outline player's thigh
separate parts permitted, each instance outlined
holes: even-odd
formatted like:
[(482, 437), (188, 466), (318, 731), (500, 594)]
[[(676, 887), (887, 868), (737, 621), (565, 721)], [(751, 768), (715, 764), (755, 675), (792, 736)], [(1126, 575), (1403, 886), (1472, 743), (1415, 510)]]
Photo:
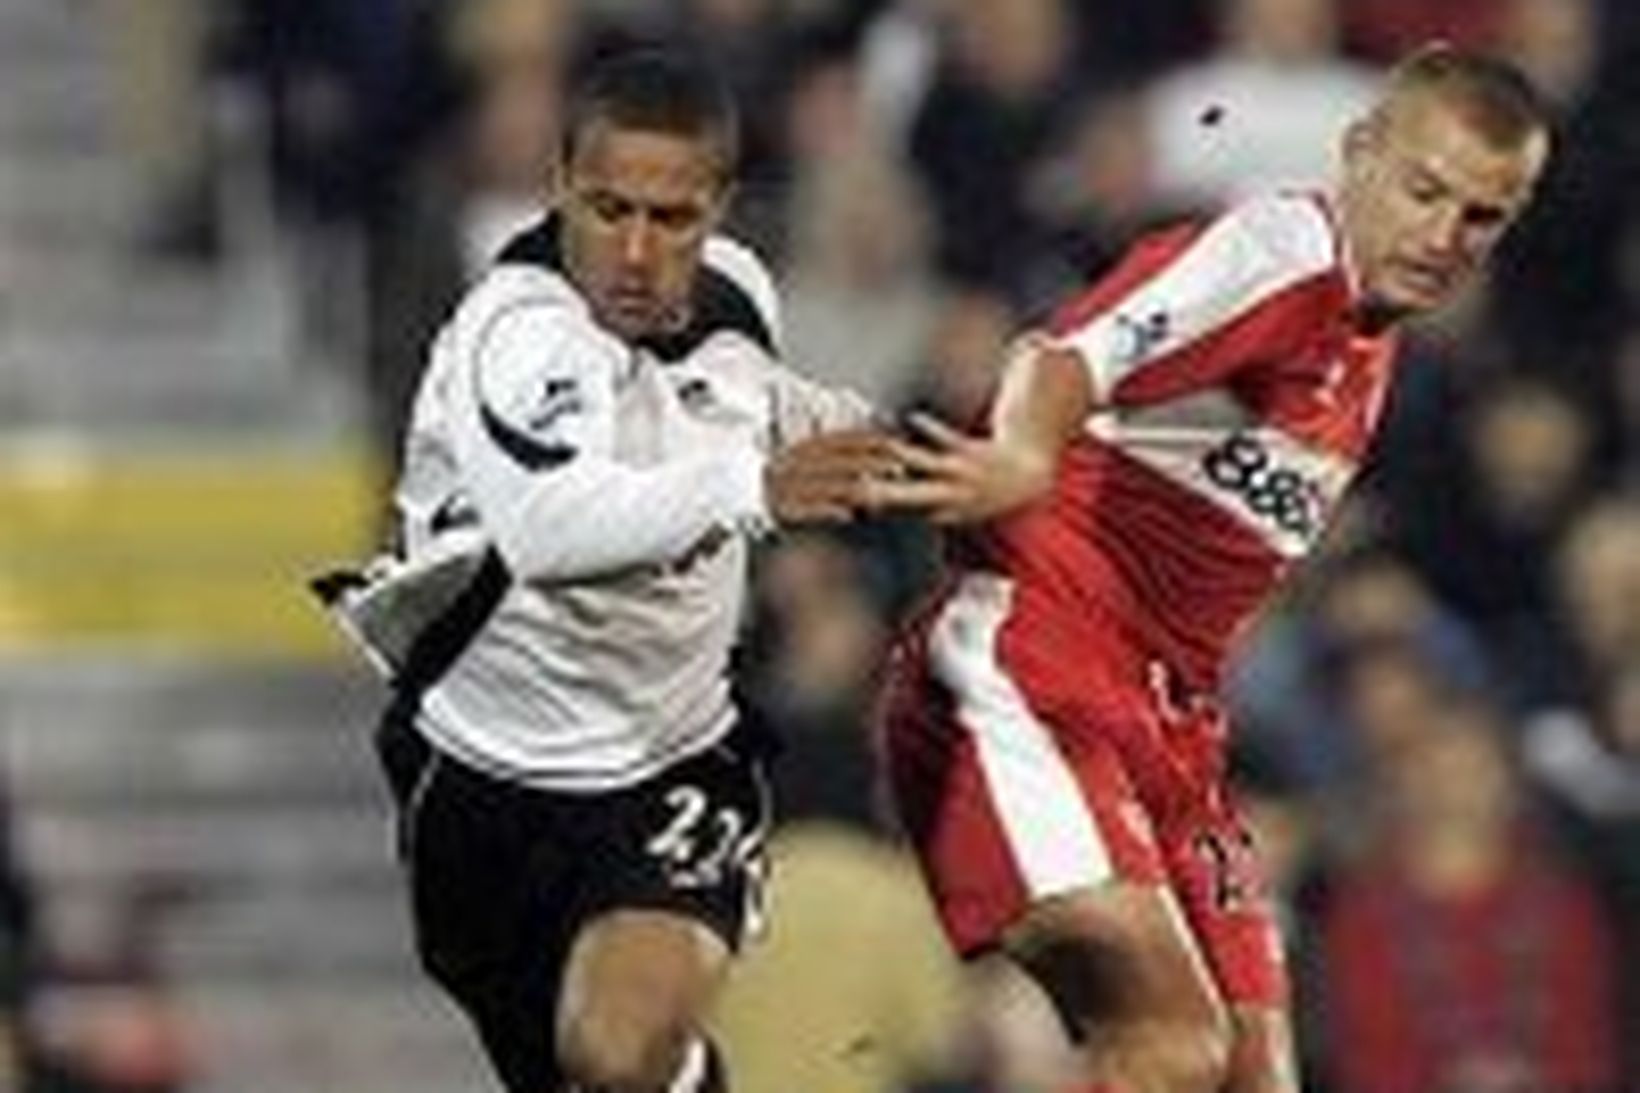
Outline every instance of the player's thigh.
[(670, 1044), (674, 1047), (699, 1027), (723, 979), (731, 954), (720, 934), (698, 920), (665, 910), (620, 909), (605, 912), (585, 924), (574, 941), (564, 973), (557, 1016), (557, 1037), (560, 1045), (575, 1045), (627, 1055), (640, 1055)]
[(1296, 1063), (1289, 1011), (1290, 989), (1276, 909), (1254, 839), (1236, 811), (1227, 804), (1201, 819), (1161, 833), (1173, 887), (1218, 991), (1233, 1014), (1234, 1039), (1228, 1093), (1297, 1093)]
[(1217, 797), (1214, 806), (1194, 818), (1170, 821), (1159, 828), (1158, 836), (1166, 860), (1170, 884), (1223, 999), (1233, 1008), (1284, 1013), (1289, 1003), (1290, 989), (1277, 908), (1253, 834), (1228, 799)]
[[(997, 618), (958, 596), (942, 615), (927, 648), (903, 658), (894, 666), (880, 713), (884, 758), (900, 827), (918, 860), (943, 927), (957, 952), (970, 957), (999, 947), (1004, 932), (1042, 902), (1067, 893), (1097, 890), (1117, 882), (1146, 886), (1166, 885), (1166, 868), (1152, 824), (1109, 720), (1070, 713), (1031, 673), (1009, 659), (997, 638)], [(1117, 707), (1112, 716), (1137, 716)]]
[(1045, 989), (1072, 1036), (1097, 1048), (1102, 1038), (1125, 1035), (1131, 1028), (1173, 1029), (1219, 1041), (1229, 1038), (1228, 1017), (1210, 973), (1173, 894), (1165, 885), (1116, 881), (1094, 888), (1068, 892), (1037, 901), (1004, 933), (1003, 949)]
[(1090, 646), (1071, 674), (1063, 657), (1044, 657), (1039, 646), (1022, 646), (1007, 582), (971, 580), (955, 591), (932, 619), (925, 641), (895, 665), (883, 712), (885, 751), (902, 825), (921, 863), (943, 925), (958, 951), (969, 956), (1002, 946), (1046, 988), (1074, 1032), (1153, 1025), (1228, 1042), (1228, 1019), (1175, 896), (1149, 805), (1131, 762), (1164, 752), (1154, 737), (1151, 697), (1142, 680), (1125, 678), (1121, 650)]
[(435, 749), (409, 723), (386, 721), (377, 734), (378, 755), (394, 798), (397, 853), (407, 878), (417, 952), (429, 973), (462, 1001), (499, 991), (543, 950), (538, 937), (544, 921), (568, 910), (543, 903), (536, 893), (559, 891), (565, 855), (539, 852), (524, 835), (532, 809), (527, 795), (469, 769)]
[(554, 1073), (550, 1028), (559, 975), (577, 921), (571, 890), (576, 856), (569, 831), (551, 826), (553, 809), (547, 796), (498, 782), (437, 752), (407, 724), (388, 720), (377, 734), (377, 750), (396, 803), (398, 852), (407, 876), (416, 949), (423, 966), (470, 1017), (496, 1070), (508, 1090), (529, 1093), (551, 1087)]
[(557, 1023), (560, 1044), (590, 1042), (624, 1056), (698, 1026), (736, 948), (760, 923), (770, 805), (762, 757), (732, 739), (680, 764), (644, 784), (589, 805), (579, 824), (589, 840), (585, 853), (600, 865), (588, 875), (582, 895), (585, 917), (571, 947), (562, 982)]

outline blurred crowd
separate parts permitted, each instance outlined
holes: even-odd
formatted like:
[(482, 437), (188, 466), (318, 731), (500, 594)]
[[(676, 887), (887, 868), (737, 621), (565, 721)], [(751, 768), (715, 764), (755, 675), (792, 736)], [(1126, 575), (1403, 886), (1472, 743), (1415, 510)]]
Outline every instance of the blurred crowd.
[[(390, 464), (427, 340), (468, 279), (548, 199), (565, 87), (589, 58), (637, 39), (689, 40), (718, 59), (744, 110), (746, 156), (732, 230), (760, 247), (781, 273), (790, 359), (891, 407), (923, 406), (966, 422), (985, 404), (1008, 336), (1106, 268), (1139, 231), (1267, 187), (1325, 182), (1343, 123), (1363, 109), (1386, 62), (1433, 37), (1496, 49), (1532, 73), (1561, 113), (1554, 164), (1535, 207), (1510, 239), (1495, 272), (1464, 304), (1409, 336), (1385, 434), (1364, 482), (1316, 564), (1242, 651), (1231, 695), (1239, 720), (1235, 761), (1290, 929), (1308, 1089), (1338, 1093), (1604, 1093), (1640, 1089), (1640, 237), (1640, 7), (1617, 0), (238, 0), (150, 0), (111, 6), (132, 85), (127, 130), (152, 200), (142, 246), (195, 263), (217, 260), (224, 228), (208, 195), (225, 154), (209, 114), (225, 89), (256, 106), (283, 230), (363, 255), (353, 350), (375, 444)], [(1039, 999), (1002, 969), (952, 966), (874, 793), (868, 706), (893, 617), (917, 597), (936, 562), (925, 531), (892, 523), (779, 541), (762, 555), (742, 681), (751, 708), (786, 740), (775, 930), (725, 1004), (724, 1020), (748, 1093), (1029, 1093), (1054, 1089), (1066, 1049)]]

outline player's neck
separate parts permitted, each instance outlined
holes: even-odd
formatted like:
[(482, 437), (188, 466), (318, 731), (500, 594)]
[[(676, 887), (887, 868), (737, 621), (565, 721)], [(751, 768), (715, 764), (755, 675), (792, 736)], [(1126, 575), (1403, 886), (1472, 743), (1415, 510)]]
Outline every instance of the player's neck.
[(1333, 231), (1339, 264), (1349, 291), (1352, 325), (1356, 332), (1373, 338), (1387, 333), (1407, 317), (1409, 311), (1374, 295), (1366, 286), (1354, 243), (1355, 234), (1350, 226), (1354, 217), (1345, 193), (1340, 190), (1316, 195)]
[(1363, 296), (1357, 301), (1352, 313), (1354, 327), (1359, 333), (1372, 337), (1377, 337), (1387, 333), (1408, 318), (1410, 311), (1406, 308), (1369, 296)]

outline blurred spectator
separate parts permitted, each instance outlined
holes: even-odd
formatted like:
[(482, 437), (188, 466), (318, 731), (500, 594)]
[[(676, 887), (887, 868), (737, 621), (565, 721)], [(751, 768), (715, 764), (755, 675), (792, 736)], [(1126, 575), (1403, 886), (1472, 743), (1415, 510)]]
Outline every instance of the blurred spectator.
[(796, 33), (787, 3), (777, 0), (677, 0), (671, 4), (655, 5), (654, 33), (686, 41), (710, 58), (728, 83), (740, 113), (740, 161), (737, 170), (737, 197), (731, 208), (729, 230), (765, 252), (777, 250), (785, 197), (780, 185), (786, 174), (783, 133)]
[(1472, 405), (1492, 389), (1512, 385), (1509, 357), (1488, 322), (1488, 276), (1481, 276), (1440, 314), (1407, 328), (1380, 433), (1359, 487), (1379, 499), (1381, 521), (1377, 537), (1407, 554), (1414, 565), (1421, 565), (1423, 551), (1436, 548), (1429, 522), (1438, 515), (1430, 507), (1435, 497), (1445, 504), (1466, 465), (1466, 437), (1460, 425)]
[(1480, 48), (1494, 41), (1501, 14), (1497, 0), (1349, 0), (1343, 6), (1348, 41), (1354, 50), (1378, 64), (1390, 65), (1403, 55), (1432, 41), (1443, 40), (1460, 46)]
[(35, 979), (37, 941), (34, 926), (34, 896), (31, 885), (18, 856), (9, 798), (0, 792), (0, 1090), (20, 1090), (27, 1047), (28, 1012)]
[(939, 307), (916, 388), (910, 400), (913, 407), (929, 410), (946, 421), (967, 426), (979, 422), (999, 377), (1007, 345), (1016, 330), (1019, 316), (1007, 299), (994, 292), (979, 288), (952, 286)]
[(521, 228), (540, 216), (549, 196), (560, 136), (566, 59), (573, 45), (573, 7), (564, 0), (480, 0), (465, 5), (452, 24), (452, 46), (458, 70), (464, 75), (470, 98), (454, 152), (464, 189), (458, 201), (462, 267), (468, 279), (488, 266), (501, 247)]
[(1551, 603), (1549, 561), (1554, 544), (1589, 493), (1591, 438), (1589, 424), (1574, 403), (1542, 383), (1507, 377), (1483, 393), (1462, 417), (1461, 465), (1407, 484), (1396, 513), (1408, 552), (1443, 600), (1480, 628), (1511, 689), (1513, 702), (1531, 704), (1537, 680), (1532, 666), (1546, 656), (1544, 622)]
[(1566, 835), (1601, 885), (1613, 921), (1623, 925), (1618, 938), (1623, 950), (1618, 978), (1626, 1033), (1619, 1038), (1627, 1049), (1625, 1073), (1640, 1081), (1640, 653), (1634, 654), (1586, 711), (1572, 706), (1541, 714), (1526, 725), (1522, 757), (1530, 774), (1546, 792)]
[(1031, 299), (1064, 300), (1083, 288), (1112, 267), (1138, 236), (1161, 225), (1181, 212), (1165, 206), (1156, 195), (1155, 154), (1142, 95), (1129, 88), (1113, 88), (1085, 100), (1064, 140), (1036, 176), (1029, 194), (1031, 212), (1043, 235), (1043, 245), (1020, 282)]
[(1543, 644), (1544, 659), (1535, 666), (1540, 673), (1553, 673), (1542, 681), (1538, 694), (1546, 704), (1590, 705), (1607, 692), (1613, 680), (1640, 662), (1640, 502), (1615, 497), (1599, 501), (1578, 515), (1558, 547), (1554, 562), (1557, 631), (1550, 632)]
[(1386, 811), (1365, 858), (1340, 870), (1325, 922), (1332, 1059), (1341, 1093), (1594, 1093), (1610, 1089), (1616, 1076), (1611, 936), (1591, 890), (1556, 858), (1524, 815), (1519, 784), (1499, 741), (1503, 732), (1484, 708), (1472, 702), (1448, 702), (1381, 754), (1379, 791)]
[(39, 1093), (179, 1093), (193, 1086), (194, 1065), (174, 1003), (154, 983), (118, 981), (55, 984), (42, 1003), (49, 1039), (42, 1057), (36, 1061), (31, 1079)]
[(188, 891), (169, 880), (138, 879), (108, 910), (107, 935), (87, 950), (56, 954), (39, 993), (33, 1027), (36, 1045), (30, 1076), (41, 1093), (180, 1093), (193, 1087), (199, 1071), (198, 1047), (175, 999), (167, 971), (158, 960), (159, 936), (167, 917)]
[(565, 67), (574, 39), (573, 8), (563, 0), (470, 0), (439, 25), (442, 54), (464, 88), (460, 108), (402, 175), (395, 177), (371, 224), (369, 237), (367, 346), (365, 379), (372, 436), (385, 469), (395, 466), (402, 429), (430, 340), (463, 289), (515, 231), (542, 214), (549, 199), (560, 128)]
[(774, 766), (775, 790), (784, 817), (818, 816), (870, 829), (880, 827), (872, 764), (866, 732), (873, 674), (885, 647), (886, 623), (871, 595), (866, 572), (857, 556), (833, 536), (812, 534), (787, 538), (761, 560), (758, 572), (756, 615), (741, 667), (748, 716), (780, 740), (783, 761)]
[(138, 5), (121, 0), (102, 0), (98, 7), (112, 38), (111, 56), (116, 77), (115, 118), (130, 163), (134, 166), (149, 220), (141, 227), (142, 242), (164, 253), (192, 257), (210, 257), (218, 243), (209, 178), (210, 99), (206, 76), (220, 12), (204, 0), (152, 0)]
[(1627, 336), (1617, 356), (1614, 369), (1614, 396), (1610, 404), (1615, 417), (1617, 443), (1613, 456), (1618, 481), (1630, 484), (1640, 483), (1640, 329)]
[(1214, 38), (1214, 17), (1223, 0), (1146, 0), (1141, 4), (1130, 0), (1079, 0), (1078, 7), (1081, 13), (1082, 50), (1089, 68), (1099, 70), (1102, 79), (1114, 78), (1125, 82), (1143, 79), (1205, 53)]
[(1085, 235), (1088, 257), (1083, 264), (1089, 271), (1108, 268), (1154, 213), (1155, 153), (1144, 125), (1143, 102), (1137, 94), (1124, 91), (1089, 100), (1072, 132), (1069, 151), (1053, 184), (1042, 194), (1045, 218), (1067, 224), (1067, 229)]
[(918, 108), (928, 92), (938, 64), (945, 17), (953, 5), (952, 0), (890, 0), (863, 29), (859, 49), (861, 92), (864, 106), (891, 152), (909, 147), (909, 134)]
[(927, 270), (928, 228), (920, 193), (882, 145), (863, 107), (858, 66), (844, 54), (817, 59), (797, 78), (787, 130), (793, 159), (790, 240), (783, 282), (788, 294), (785, 316), (787, 350), (801, 368), (831, 383), (847, 384), (881, 407), (902, 401), (913, 382), (918, 354), (927, 337), (933, 305)]
[(221, 60), (229, 70), (247, 77), (259, 88), (266, 112), (271, 163), (284, 209), (300, 217), (330, 222), (351, 220), (369, 208), (381, 169), (391, 161), (389, 147), (402, 107), (415, 14), (436, 0), (241, 0), (229, 8), (231, 22)]
[[(1524, 738), (1524, 757), (1532, 773), (1564, 804), (1595, 825), (1607, 820), (1640, 825), (1640, 656), (1636, 656), (1611, 677), (1588, 711), (1574, 708), (1547, 711), (1529, 725)], [(1629, 868), (1635, 871), (1633, 895), (1640, 896), (1640, 857), (1627, 855)], [(1635, 826), (1630, 838), (1640, 838), (1640, 826)], [(1629, 841), (1630, 848), (1640, 845)]]
[[(1354, 744), (1356, 761), (1352, 774), (1357, 788), (1372, 794), (1381, 808), (1386, 775), (1436, 729), (1444, 709), (1456, 701), (1457, 690), (1453, 682), (1422, 657), (1417, 646), (1406, 639), (1387, 636), (1374, 641), (1362, 642), (1342, 652), (1333, 670), (1338, 707)], [(1357, 836), (1372, 834), (1359, 826), (1362, 812), (1349, 816)]]
[[(1532, 205), (1503, 246), (1494, 276), (1493, 323), (1523, 369), (1551, 378), (1594, 409), (1615, 409), (1612, 360), (1628, 312), (1623, 281), (1623, 244), (1634, 220), (1632, 173), (1639, 162), (1633, 122), (1634, 103), (1612, 80), (1598, 81), (1601, 33), (1597, 0), (1506, 0), (1500, 4), (1497, 49), (1523, 67), (1555, 106), (1558, 114), (1555, 150)], [(1597, 425), (1610, 430), (1618, 422), (1600, 418)]]
[(1593, 77), (1597, 55), (1597, 12), (1590, 0), (1508, 0), (1499, 6), (1502, 15), (1495, 32), (1498, 47), (1532, 79), (1535, 87), (1552, 101), (1572, 105), (1587, 92)]
[(1026, 181), (1074, 109), (1076, 66), (1069, 47), (1074, 40), (1074, 11), (1062, 0), (1012, 0), (1008, 3), (960, 3), (953, 9), (950, 47), (913, 123), (910, 152), (932, 203), (939, 239), (938, 264), (941, 273), (959, 280), (1008, 288), (1041, 242), (1026, 206)]
[(1160, 196), (1175, 203), (1215, 207), (1251, 193), (1287, 186), (1325, 184), (1333, 174), (1340, 131), (1371, 108), (1375, 87), (1374, 75), (1339, 56), (1336, 0), (1231, 0), (1223, 6), (1220, 46), (1210, 57), (1181, 69), (1152, 86), (1148, 112)]
[(1352, 684), (1359, 669), (1381, 651), (1383, 660), (1405, 660), (1413, 678), (1407, 686), (1420, 686), (1428, 675), (1422, 664), (1435, 665), (1444, 676), (1477, 689), (1487, 676), (1482, 654), (1470, 629), (1437, 602), (1419, 575), (1400, 557), (1380, 550), (1362, 549), (1328, 561), (1302, 588), (1301, 597), (1260, 629), (1234, 669), (1230, 693), (1241, 737), (1306, 787), (1320, 788), (1353, 781), (1362, 769), (1361, 735), (1352, 725)]

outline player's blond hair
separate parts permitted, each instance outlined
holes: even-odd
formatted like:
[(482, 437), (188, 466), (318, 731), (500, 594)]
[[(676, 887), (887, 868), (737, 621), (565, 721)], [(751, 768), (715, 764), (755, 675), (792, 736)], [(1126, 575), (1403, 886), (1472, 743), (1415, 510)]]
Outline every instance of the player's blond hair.
[(1491, 145), (1500, 149), (1519, 149), (1535, 138), (1548, 136), (1552, 128), (1552, 108), (1521, 69), (1498, 57), (1440, 42), (1422, 47), (1401, 60), (1390, 72), (1380, 111), (1412, 95), (1433, 94), (1460, 111), (1477, 133)]

